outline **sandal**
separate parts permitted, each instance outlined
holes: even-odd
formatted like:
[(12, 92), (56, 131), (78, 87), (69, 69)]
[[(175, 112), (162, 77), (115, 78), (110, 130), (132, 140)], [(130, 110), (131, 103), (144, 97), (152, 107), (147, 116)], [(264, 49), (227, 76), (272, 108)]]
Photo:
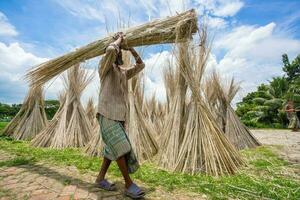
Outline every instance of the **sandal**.
[(110, 191), (115, 191), (117, 189), (114, 183), (112, 183), (108, 182), (105, 178), (104, 180), (102, 180), (99, 182), (95, 182), (97, 187), (98, 187), (105, 190)]
[(132, 198), (132, 199), (136, 199), (141, 198), (146, 194), (134, 183), (132, 183), (129, 188), (125, 191), (125, 195), (126, 195)]

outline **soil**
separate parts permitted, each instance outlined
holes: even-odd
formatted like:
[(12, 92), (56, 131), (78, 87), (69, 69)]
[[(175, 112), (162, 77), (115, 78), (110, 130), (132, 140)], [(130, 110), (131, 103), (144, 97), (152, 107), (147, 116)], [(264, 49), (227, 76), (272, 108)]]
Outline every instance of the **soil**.
[(280, 145), (281, 147), (279, 153), (282, 157), (293, 163), (300, 163), (300, 132), (293, 132), (290, 130), (283, 130), (263, 129), (253, 129), (255, 130), (251, 130), (251, 131), (262, 144), (267, 145)]

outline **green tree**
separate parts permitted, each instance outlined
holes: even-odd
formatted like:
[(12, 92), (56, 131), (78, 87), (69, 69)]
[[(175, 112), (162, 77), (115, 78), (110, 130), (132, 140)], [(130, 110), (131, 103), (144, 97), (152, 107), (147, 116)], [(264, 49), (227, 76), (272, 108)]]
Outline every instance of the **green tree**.
[(286, 78), (284, 77), (276, 77), (269, 81), (270, 87), (270, 91), (273, 96), (277, 98), (281, 98), (285, 95), (289, 88), (289, 84)]
[(291, 81), (298, 78), (300, 74), (300, 55), (299, 55), (290, 63), (289, 59), (287, 54), (283, 54), (282, 59), (284, 67), (283, 66), (283, 71), (286, 72), (287, 78), (290, 82)]
[(21, 104), (15, 104), (11, 105), (2, 103), (0, 103), (0, 121), (8, 121), (16, 115), (19, 110), (20, 110)]
[[(8, 121), (12, 119), (19, 111), (22, 105), (23, 104), (14, 104), (10, 105), (8, 104), (0, 103), (0, 121)], [(46, 114), (48, 119), (52, 119), (54, 115), (58, 109), (60, 105), (58, 100), (46, 100), (45, 103), (45, 108)]]
[(245, 124), (256, 127), (285, 127), (288, 122), (286, 114), (283, 110), (285, 104), (287, 100), (293, 100), (296, 108), (300, 108), (300, 55), (298, 55), (291, 63), (286, 53), (282, 57), (284, 75), (280, 77), (275, 77), (270, 80), (267, 84), (260, 84), (257, 88), (257, 90), (246, 95), (237, 105), (237, 113)]
[(54, 115), (57, 111), (60, 105), (59, 101), (57, 100), (46, 100), (45, 103), (45, 111), (47, 115), (47, 117), (49, 120), (53, 118)]
[[(295, 107), (299, 109), (300, 107), (300, 55), (298, 55), (290, 64), (288, 56), (285, 54), (284, 53), (283, 58), (284, 65), (283, 69), (286, 73), (288, 81), (289, 81), (289, 86), (287, 91), (285, 95), (285, 99), (288, 100), (292, 100), (294, 103)], [(299, 118), (300, 117), (300, 113), (298, 113)]]

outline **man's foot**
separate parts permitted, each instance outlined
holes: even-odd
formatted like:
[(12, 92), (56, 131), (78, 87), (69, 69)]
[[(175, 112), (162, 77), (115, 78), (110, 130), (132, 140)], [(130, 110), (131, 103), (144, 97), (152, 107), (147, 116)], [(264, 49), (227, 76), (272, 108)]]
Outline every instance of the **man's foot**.
[(96, 180), (95, 182), (96, 186), (102, 189), (109, 191), (115, 191), (117, 189), (114, 183), (111, 183), (106, 180), (107, 179), (102, 179), (104, 180), (98, 181)]
[(133, 199), (137, 199), (141, 198), (145, 195), (145, 191), (144, 193), (135, 183), (133, 183), (128, 187), (130, 188), (126, 189), (125, 194), (126, 195), (132, 198)]

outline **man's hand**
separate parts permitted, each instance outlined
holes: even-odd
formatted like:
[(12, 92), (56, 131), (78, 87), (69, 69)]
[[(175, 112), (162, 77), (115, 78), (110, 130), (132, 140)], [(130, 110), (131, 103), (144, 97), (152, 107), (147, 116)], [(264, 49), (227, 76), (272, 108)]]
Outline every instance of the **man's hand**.
[(118, 40), (120, 38), (122, 41), (124, 37), (124, 33), (122, 32), (117, 32), (113, 37), (114, 40)]
[(116, 40), (112, 43), (118, 46), (119, 47), (121, 47), (122, 42), (123, 44), (124, 38), (125, 36), (123, 32), (119, 32), (117, 33), (112, 37)]

